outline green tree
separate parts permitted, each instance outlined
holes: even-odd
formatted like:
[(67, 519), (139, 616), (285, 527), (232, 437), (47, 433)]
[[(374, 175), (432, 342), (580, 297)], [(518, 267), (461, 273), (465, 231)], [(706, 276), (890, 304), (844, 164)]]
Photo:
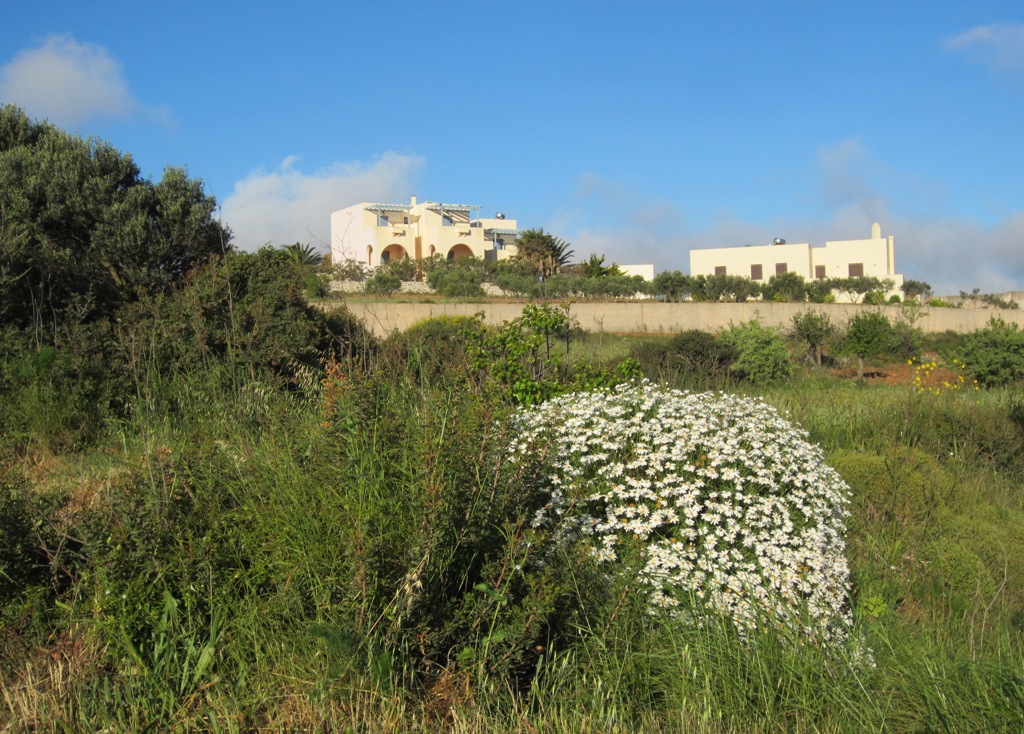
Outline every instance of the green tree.
[(518, 258), (508, 258), (492, 263), (488, 263), (488, 281), (499, 287), (507, 294), (513, 296), (524, 296), (529, 295), (538, 282), (536, 272), (532, 263), (526, 260)]
[(56, 340), (57, 324), (86, 323), (110, 318), (120, 306), (151, 292), (166, 291), (198, 264), (229, 249), (230, 232), (214, 218), (215, 200), (204, 193), (202, 181), (189, 178), (184, 168), (167, 168), (158, 184), (142, 177), (132, 158), (104, 142), (70, 135), (45, 122), (33, 122), (19, 109), (10, 105), (0, 108), (0, 274), (0, 318), (9, 325), (35, 330), (37, 344)]
[(792, 323), (789, 333), (790, 338), (803, 346), (805, 353), (819, 368), (822, 363), (822, 357), (825, 345), (834, 338), (836, 330), (829, 317), (826, 313), (815, 311), (804, 311), (793, 316)]
[(830, 279), (830, 288), (846, 295), (852, 303), (859, 303), (865, 294), (877, 291), (888, 291), (892, 286), (892, 280), (884, 280), (871, 276), (858, 276), (854, 277)]
[(651, 284), (650, 291), (652, 295), (671, 302), (682, 301), (691, 296), (694, 290), (694, 282), (692, 278), (678, 270), (672, 271), (662, 271), (655, 276)]
[(908, 279), (901, 285), (901, 289), (906, 299), (911, 300), (911, 299), (919, 301), (926, 300), (932, 296), (932, 289), (931, 285), (923, 281)]
[(617, 276), (622, 276), (624, 272), (615, 264), (605, 265), (605, 256), (601, 255), (593, 254), (579, 266), (582, 275), (587, 278), (597, 278)]
[(858, 378), (863, 380), (865, 359), (877, 357), (893, 352), (898, 346), (898, 340), (892, 324), (885, 315), (877, 311), (868, 311), (854, 315), (850, 320), (843, 341), (843, 352), (858, 357)]
[(750, 279), (737, 275), (724, 274), (726, 275), (700, 275), (693, 279), (693, 294), (695, 299), (710, 302), (745, 302), (751, 298), (756, 298), (761, 292), (760, 286)]
[(542, 229), (528, 229), (520, 232), (517, 242), (517, 257), (524, 259), (532, 263), (541, 278), (545, 279), (558, 272), (567, 264), (574, 253), (569, 247), (568, 243), (546, 232)]
[(762, 289), (762, 294), (765, 300), (781, 302), (802, 302), (806, 300), (807, 296), (804, 278), (792, 270), (785, 273), (774, 275)]
[(321, 266), (325, 263), (326, 256), (307, 243), (296, 243), (282, 246), (279, 248), (287, 257), (289, 261), (299, 268), (304, 271), (312, 270)]

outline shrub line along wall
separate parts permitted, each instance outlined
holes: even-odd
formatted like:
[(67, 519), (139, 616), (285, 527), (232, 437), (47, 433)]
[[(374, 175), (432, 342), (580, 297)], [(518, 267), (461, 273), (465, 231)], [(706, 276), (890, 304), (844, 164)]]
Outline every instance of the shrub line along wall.
[[(795, 314), (810, 310), (826, 313), (835, 323), (844, 323), (855, 314), (870, 310), (880, 310), (894, 321), (902, 319), (900, 306), (867, 306), (863, 305), (791, 303), (628, 302), (624, 303), (571, 303), (570, 313), (585, 331), (613, 333), (676, 333), (690, 329), (714, 331), (734, 323), (744, 323), (757, 318), (764, 325), (789, 326)], [(404, 330), (421, 320), (438, 316), (470, 316), (483, 312), (485, 323), (497, 325), (520, 317), (524, 303), (432, 303), (346, 302), (350, 311), (378, 335)], [(915, 324), (927, 333), (950, 331), (966, 333), (985, 327), (993, 316), (998, 316), (1008, 323), (1016, 323), (1024, 328), (1024, 311), (996, 309), (937, 308), (929, 307)]]

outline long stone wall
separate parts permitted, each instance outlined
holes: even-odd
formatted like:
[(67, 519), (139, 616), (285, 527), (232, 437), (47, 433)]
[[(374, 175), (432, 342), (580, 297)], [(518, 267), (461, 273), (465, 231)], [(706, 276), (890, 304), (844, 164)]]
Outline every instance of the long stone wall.
[[(826, 312), (835, 324), (843, 324), (854, 314), (867, 309), (880, 310), (895, 321), (901, 318), (900, 306), (870, 306), (843, 304), (749, 303), (668, 303), (647, 301), (622, 303), (575, 303), (570, 305), (570, 313), (585, 331), (615, 333), (676, 333), (690, 328), (711, 331), (757, 318), (764, 324), (788, 326), (795, 314), (807, 310)], [(417, 322), (432, 317), (444, 315), (471, 316), (481, 312), (486, 323), (497, 325), (519, 317), (524, 304), (508, 303), (400, 303), (383, 300), (378, 302), (347, 302), (347, 307), (379, 336), (405, 329)], [(954, 308), (925, 308), (916, 325), (926, 332), (969, 332), (984, 327), (994, 315), (1024, 327), (1024, 311), (1015, 310)]]

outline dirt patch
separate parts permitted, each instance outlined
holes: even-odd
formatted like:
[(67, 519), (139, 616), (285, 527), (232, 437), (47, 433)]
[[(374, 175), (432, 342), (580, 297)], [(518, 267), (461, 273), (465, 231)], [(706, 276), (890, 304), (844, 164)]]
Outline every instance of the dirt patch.
[[(910, 387), (915, 384), (915, 379), (920, 376), (920, 387), (938, 389), (945, 384), (956, 384), (959, 378), (957, 373), (939, 366), (927, 370), (921, 365), (928, 365), (928, 359), (910, 364), (904, 362), (881, 366), (873, 366), (865, 368), (864, 378), (868, 383), (873, 384)], [(839, 377), (857, 380), (857, 368), (832, 370), (833, 374)]]

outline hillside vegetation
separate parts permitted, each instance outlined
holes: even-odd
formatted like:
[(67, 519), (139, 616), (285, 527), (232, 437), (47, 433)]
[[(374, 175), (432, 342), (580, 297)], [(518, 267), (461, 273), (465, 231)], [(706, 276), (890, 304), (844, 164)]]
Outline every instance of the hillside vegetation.
[[(57, 216), (58, 193), (31, 188), (43, 152), (90, 167), (119, 154), (26, 120), (8, 107), (0, 118), (0, 236), (4, 316), (0, 353), (0, 731), (620, 731), (707, 732), (1014, 731), (1024, 727), (1024, 340), (1016, 327), (996, 321), (974, 335), (929, 337), (870, 315), (840, 326), (801, 316), (785, 334), (752, 321), (721, 332), (633, 338), (581, 334), (560, 309), (540, 304), (499, 329), (472, 318), (433, 319), (379, 341), (342, 308), (328, 313), (307, 304), (307, 269), (289, 251), (232, 252), (198, 183), (174, 172), (191, 205), (142, 207), (124, 222), (115, 216), (162, 187), (135, 177), (97, 191), (91, 207)], [(687, 555), (681, 540), (712, 535), (729, 556)], [(689, 493), (692, 514), (694, 523), (670, 521), (666, 499)], [(131, 241), (140, 248), (132, 266), (109, 252)], [(778, 496), (775, 516), (738, 510)], [(906, 381), (876, 380), (897, 363)], [(93, 191), (87, 173), (71, 191)], [(763, 527), (772, 527), (777, 546), (763, 543)]]

